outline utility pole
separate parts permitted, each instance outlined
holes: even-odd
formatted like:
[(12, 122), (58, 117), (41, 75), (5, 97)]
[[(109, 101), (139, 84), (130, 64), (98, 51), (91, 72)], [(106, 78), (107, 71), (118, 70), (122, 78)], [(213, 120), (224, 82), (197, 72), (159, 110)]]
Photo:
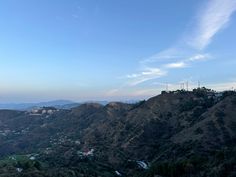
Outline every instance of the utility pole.
[(189, 86), (189, 82), (187, 80), (186, 85), (186, 90), (188, 91)]

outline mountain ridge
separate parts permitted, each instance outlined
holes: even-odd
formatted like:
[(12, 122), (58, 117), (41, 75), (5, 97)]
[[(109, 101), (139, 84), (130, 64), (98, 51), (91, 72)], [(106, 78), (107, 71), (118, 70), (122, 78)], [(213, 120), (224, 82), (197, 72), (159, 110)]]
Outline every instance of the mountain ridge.
[[(228, 176), (235, 174), (236, 170), (235, 148), (236, 136), (236, 93), (231, 91), (219, 93), (205, 88), (188, 91), (181, 90), (169, 92), (163, 92), (159, 95), (135, 104), (129, 104), (113, 102), (106, 105), (102, 105), (95, 103), (86, 103), (67, 110), (62, 109), (51, 114), (31, 115), (24, 111), (0, 111), (0, 127), (2, 131), (0, 133), (0, 152), (2, 157), (7, 157), (17, 154), (29, 154), (34, 153), (38, 154), (37, 161), (42, 166), (41, 170), (33, 168), (23, 168), (23, 172), (19, 173), (19, 176), (28, 174), (31, 170), (39, 172), (46, 176), (51, 174), (58, 175), (57, 171), (62, 171), (66, 176), (70, 176), (68, 171), (73, 171), (74, 176), (120, 176), (118, 175), (139, 177), (138, 176), (148, 177), (159, 175), (164, 177), (181, 176)], [(4, 164), (10, 168), (12, 165)]]
[(99, 103), (103, 105), (105, 105), (109, 102), (103, 101), (92, 101), (80, 102), (76, 102), (68, 100), (55, 100), (51, 101), (42, 102), (28, 103), (0, 103), (0, 110), (6, 109), (11, 110), (23, 110), (21, 111), (29, 110), (33, 108), (42, 107), (54, 107), (60, 109), (70, 109), (74, 107), (76, 107), (82, 104), (87, 103)]

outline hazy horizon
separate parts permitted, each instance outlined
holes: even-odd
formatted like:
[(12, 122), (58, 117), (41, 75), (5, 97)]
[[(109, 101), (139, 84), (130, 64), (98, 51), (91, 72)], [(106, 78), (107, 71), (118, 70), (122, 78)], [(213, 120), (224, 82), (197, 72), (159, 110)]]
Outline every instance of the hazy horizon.
[(236, 54), (234, 48), (236, 25), (236, 0), (224, 0), (223, 5), (221, 0), (183, 0), (179, 3), (175, 3), (171, 0), (151, 0), (147, 1), (141, 0), (118, 1), (74, 0), (68, 1), (64, 0), (56, 1), (9, 0), (0, 2), (0, 103), (19, 103), (38, 102), (54, 100), (62, 100), (82, 101), (91, 100), (95, 101), (104, 100), (110, 101), (117, 100), (137, 100), (151, 97), (166, 89), (167, 83), (170, 90), (179, 89), (181, 84), (188, 82), (189, 89), (197, 87), (199, 80), (202, 86), (221, 91), (236, 88), (235, 60)]

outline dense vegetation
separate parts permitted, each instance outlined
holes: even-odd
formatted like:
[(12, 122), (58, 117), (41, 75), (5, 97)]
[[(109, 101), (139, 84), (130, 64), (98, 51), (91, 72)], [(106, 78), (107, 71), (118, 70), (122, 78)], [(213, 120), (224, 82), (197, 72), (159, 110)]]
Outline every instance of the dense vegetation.
[(236, 93), (232, 91), (220, 93), (205, 88), (201, 88), (190, 91), (181, 90), (163, 93), (146, 101), (134, 104), (110, 103), (105, 106), (98, 104), (84, 104), (70, 110), (57, 110), (53, 108), (43, 108), (39, 110), (40, 114), (32, 114), (31, 112), (2, 110), (0, 112), (0, 177), (33, 177), (78, 177), (109, 177), (114, 176), (155, 177), (203, 177), (207, 176), (218, 177), (231, 177), (236, 176)]

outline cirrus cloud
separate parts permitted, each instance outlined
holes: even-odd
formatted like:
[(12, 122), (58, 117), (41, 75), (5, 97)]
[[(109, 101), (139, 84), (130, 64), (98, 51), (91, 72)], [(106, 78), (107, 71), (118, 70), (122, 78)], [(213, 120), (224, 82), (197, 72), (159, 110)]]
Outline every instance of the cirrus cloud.
[[(193, 63), (201, 61), (205, 61), (212, 57), (210, 53), (203, 52), (210, 43), (215, 35), (227, 25), (230, 20), (232, 15), (236, 10), (236, 0), (208, 0), (202, 7), (198, 12), (193, 24), (194, 24), (191, 28), (190, 32), (180, 39), (181, 42), (154, 55), (145, 59), (140, 61), (141, 66), (145, 69), (139, 73), (131, 74), (126, 77), (129, 81), (131, 86), (134, 86), (150, 80), (156, 79), (162, 77), (167, 76), (170, 71), (174, 69), (178, 69), (185, 68), (192, 65)], [(155, 68), (152, 66), (157, 63), (159, 66)], [(146, 68), (152, 68), (148, 70)]]

